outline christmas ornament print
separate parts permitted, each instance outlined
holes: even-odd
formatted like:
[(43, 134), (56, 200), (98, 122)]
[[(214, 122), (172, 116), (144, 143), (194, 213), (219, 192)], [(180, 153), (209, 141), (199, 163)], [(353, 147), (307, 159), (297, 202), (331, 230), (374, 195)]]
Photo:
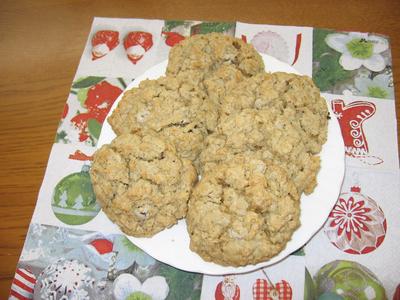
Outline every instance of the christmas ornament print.
[(91, 42), (92, 46), (92, 60), (95, 60), (100, 58), (106, 55), (112, 50), (119, 44), (119, 34), (117, 31), (107, 30), (100, 30), (102, 31), (97, 31), (94, 35)]
[(139, 60), (141, 60), (146, 52), (153, 46), (153, 41), (152, 34), (147, 32), (138, 31), (134, 31), (127, 34), (124, 40), (124, 47), (126, 51), (128, 59), (134, 64), (137, 64)]
[(326, 292), (322, 294), (318, 297), (318, 299), (316, 300), (343, 300), (345, 299), (341, 296), (335, 293), (330, 292)]
[(88, 222), (94, 218), (100, 211), (100, 207), (97, 203), (90, 179), (89, 171), (89, 166), (84, 166), (81, 172), (71, 174), (65, 177), (55, 186), (52, 199), (52, 210), (57, 218), (64, 223), (71, 225), (80, 225)]
[(59, 260), (45, 268), (40, 274), (35, 285), (34, 294), (34, 299), (71, 300), (86, 300), (93, 299), (95, 295), (95, 280), (93, 276), (93, 271), (87, 265), (83, 264), (77, 260), (72, 259), (68, 260), (60, 259)]
[[(357, 300), (387, 299), (384, 287), (374, 274), (364, 266), (356, 262), (343, 260), (336, 260), (325, 265), (316, 273), (315, 280), (318, 300), (320, 296), (332, 294), (332, 297), (323, 299), (346, 299)], [(337, 295), (339, 297), (334, 298), (333, 295)]]
[(305, 273), (304, 292), (304, 299), (308, 300), (311, 299), (316, 299), (315, 292), (315, 285), (312, 277), (310, 273), (306, 267), (305, 269)]
[(255, 48), (258, 52), (270, 55), (284, 62), (288, 63), (289, 57), (289, 49), (287, 44), (283, 37), (277, 33), (272, 31), (261, 31), (252, 38), (250, 42)]
[(345, 146), (345, 151), (347, 156), (360, 159), (364, 163), (371, 165), (381, 164), (384, 161), (378, 157), (370, 155), (366, 134), (363, 129), (364, 122), (372, 117), (376, 111), (376, 107), (374, 103), (365, 101), (355, 101), (345, 105), (343, 100), (339, 99), (331, 101), (332, 109), (339, 123), (341, 130)]
[(344, 252), (352, 254), (364, 254), (372, 252), (380, 246), (384, 240), (387, 229), (387, 222), (382, 210), (373, 199), (362, 194), (360, 187), (352, 187), (350, 193), (341, 193), (335, 206), (331, 212), (325, 225), (324, 231), (331, 243)]
[(292, 300), (292, 289), (290, 285), (286, 280), (282, 280), (273, 285), (270, 280), (262, 279), (257, 279), (253, 286), (253, 300)]
[(233, 276), (225, 276), (223, 280), (217, 284), (215, 292), (215, 300), (239, 300), (240, 298), (240, 289), (238, 285), (236, 284)]
[(14, 279), (13, 279), (9, 296), (9, 300), (20, 300), (33, 299), (34, 286), (36, 281), (36, 278), (34, 274), (26, 269), (22, 268), (17, 268)]

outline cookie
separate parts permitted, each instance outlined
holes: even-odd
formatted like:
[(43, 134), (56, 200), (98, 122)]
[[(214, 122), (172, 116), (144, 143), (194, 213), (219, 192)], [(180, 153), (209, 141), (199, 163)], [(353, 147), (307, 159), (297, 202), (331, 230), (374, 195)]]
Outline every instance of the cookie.
[(200, 71), (205, 74), (220, 67), (222, 65), (234, 65), (242, 74), (250, 76), (254, 75), (260, 72), (264, 71), (264, 65), (261, 57), (252, 45), (245, 43), (240, 39), (218, 33), (212, 33), (208, 34), (198, 34), (184, 40), (172, 48), (169, 54), (169, 61), (166, 74), (173, 75), (190, 70)]
[[(319, 153), (326, 140), (327, 135), (328, 113), (326, 101), (321, 97), (319, 89), (316, 87), (311, 78), (290, 73), (278, 72), (260, 74), (242, 81), (224, 97), (221, 109), (221, 118), (223, 118), (247, 108), (253, 108), (259, 110), (268, 110), (271, 116), (281, 117), (287, 119), (290, 123), (298, 132), (301, 136), (302, 140), (306, 143), (306, 150), (314, 154)], [(285, 124), (281, 124), (276, 121), (276, 128), (279, 129)]]
[(271, 115), (268, 110), (245, 109), (240, 112), (226, 117), (221, 122), (218, 126), (216, 132), (207, 137), (205, 141), (205, 147), (200, 156), (201, 173), (205, 174), (216, 165), (238, 154), (245, 154), (249, 156), (254, 156), (256, 151), (258, 158), (265, 160), (271, 160), (285, 168), (298, 189), (299, 193), (311, 193), (316, 184), (316, 177), (320, 167), (320, 161), (319, 157), (311, 153), (307, 152), (305, 143), (302, 139), (301, 134), (290, 123), (290, 121), (283, 116)]
[(203, 140), (209, 131), (213, 131), (216, 125), (218, 117), (218, 110), (215, 106), (206, 96), (198, 81), (192, 80), (194, 78), (187, 78), (183, 79), (181, 76), (169, 77), (164, 77), (154, 80), (146, 80), (141, 82), (138, 88), (134, 88), (126, 92), (117, 107), (108, 119), (108, 121), (117, 135), (150, 129), (160, 133), (169, 141), (175, 145), (181, 157), (191, 159), (193, 162), (197, 157), (202, 149), (203, 145)]
[(212, 171), (205, 174), (195, 188), (189, 203), (187, 219), (188, 230), (190, 237), (190, 249), (200, 255), (204, 260), (214, 262), (222, 265), (241, 266), (265, 261), (280, 252), (285, 246), (300, 223), (299, 219), (300, 209), (299, 195), (294, 185), (283, 168), (272, 162), (268, 163), (243, 155), (236, 155), (235, 157), (216, 166)]
[(177, 223), (178, 220), (186, 216), (188, 200), (193, 186), (197, 179), (196, 171), (189, 160), (180, 158), (174, 146), (157, 133), (150, 132), (143, 134), (123, 134), (114, 139), (111, 144), (104, 145), (95, 153), (90, 173), (96, 198), (106, 215), (121, 228), (125, 234), (141, 237), (151, 236), (156, 233)]
[(171, 49), (169, 55), (169, 59), (166, 74), (170, 76), (175, 76), (179, 74), (193, 74), (193, 71), (203, 83), (209, 97), (214, 101), (220, 101), (221, 97), (224, 96), (224, 91), (228, 90), (245, 78), (264, 72), (265, 68), (262, 58), (252, 45), (245, 43), (241, 40), (236, 38), (217, 33), (195, 35), (182, 41)]
[(309, 195), (314, 189), (317, 183), (317, 176), (320, 166), (320, 159), (318, 154), (326, 140), (327, 132), (327, 107), (324, 99), (320, 97), (319, 91), (308, 77), (291, 74), (281, 73), (270, 74), (266, 73), (249, 79), (235, 88), (224, 98), (219, 123), (214, 133), (208, 136), (205, 141), (205, 147), (200, 156), (201, 173), (205, 172), (216, 164), (238, 153), (246, 153), (251, 156), (254, 151), (262, 153), (259, 157), (264, 160), (272, 160), (284, 167), (295, 184), (300, 194), (304, 192)]

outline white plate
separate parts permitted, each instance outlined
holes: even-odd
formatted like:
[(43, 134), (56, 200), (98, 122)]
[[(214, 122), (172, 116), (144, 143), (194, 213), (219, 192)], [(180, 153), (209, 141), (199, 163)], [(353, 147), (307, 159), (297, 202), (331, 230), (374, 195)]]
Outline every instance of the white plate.
[[(271, 265), (283, 259), (306, 244), (317, 231), (322, 227), (335, 203), (339, 194), (344, 175), (344, 144), (338, 123), (329, 107), (331, 118), (328, 125), (328, 138), (321, 152), (321, 167), (318, 177), (318, 184), (314, 191), (311, 195), (301, 197), (301, 225), (294, 233), (291, 240), (287, 244), (286, 248), (277, 255), (269, 260), (258, 264), (241, 267), (227, 267), (204, 261), (201, 257), (189, 249), (189, 237), (186, 227), (186, 223), (183, 219), (176, 225), (157, 234), (150, 238), (138, 238), (127, 236), (133, 243), (158, 260), (183, 270), (213, 275), (217, 275), (247, 272)], [(147, 79), (155, 79), (165, 74), (167, 60), (147, 70), (143, 75), (136, 78), (127, 88), (128, 90), (139, 85), (140, 81)], [(290, 66), (266, 55), (262, 55), (267, 71), (272, 72), (280, 71), (299, 74)], [(107, 120), (103, 124), (97, 147), (112, 141), (116, 136)], [(122, 97), (122, 94), (115, 102), (110, 111), (110, 115)]]

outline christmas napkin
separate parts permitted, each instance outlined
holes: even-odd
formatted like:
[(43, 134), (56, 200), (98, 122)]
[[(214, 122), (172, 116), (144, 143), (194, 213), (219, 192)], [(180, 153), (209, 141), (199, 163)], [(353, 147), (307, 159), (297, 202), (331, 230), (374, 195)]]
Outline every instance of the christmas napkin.
[[(400, 299), (400, 257), (397, 250), (400, 246), (400, 213), (399, 170), (392, 63), (389, 38), (378, 34), (354, 32), (345, 32), (307, 27), (215, 22), (101, 18), (95, 18), (64, 108), (54, 142), (30, 227), (10, 291), (10, 299), (225, 299)], [(312, 77), (331, 107), (340, 126), (345, 146), (346, 160), (346, 174), (340, 195), (326, 223), (304, 248), (275, 265), (243, 275), (211, 276), (181, 271), (154, 259), (134, 245), (113, 226), (103, 227), (105, 220), (95, 199), (88, 171), (103, 123), (113, 103), (131, 81), (151, 67), (167, 58), (171, 47), (189, 35), (218, 32), (238, 37), (251, 44), (261, 53), (268, 54), (292, 66), (301, 73)]]

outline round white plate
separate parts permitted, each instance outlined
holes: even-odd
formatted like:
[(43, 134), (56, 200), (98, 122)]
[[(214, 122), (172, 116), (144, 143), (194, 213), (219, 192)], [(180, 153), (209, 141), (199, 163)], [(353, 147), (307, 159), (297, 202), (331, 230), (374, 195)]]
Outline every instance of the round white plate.
[[(301, 198), (301, 225), (294, 233), (291, 240), (287, 244), (286, 248), (277, 255), (269, 260), (255, 265), (249, 265), (242, 267), (227, 267), (204, 261), (201, 257), (189, 249), (189, 237), (186, 227), (186, 223), (183, 219), (176, 225), (157, 234), (150, 238), (138, 238), (127, 236), (132, 242), (157, 260), (183, 270), (213, 275), (240, 273), (247, 272), (271, 265), (283, 259), (306, 244), (317, 231), (322, 227), (335, 203), (339, 194), (344, 175), (344, 146), (340, 128), (329, 106), (331, 118), (328, 125), (328, 138), (321, 151), (321, 167), (318, 177), (318, 184), (313, 193), (307, 196), (303, 194)], [(147, 70), (143, 75), (138, 77), (128, 86), (126, 90), (137, 87), (142, 80), (149, 79), (155, 79), (165, 74), (167, 60)], [(263, 55), (266, 71), (273, 72), (281, 71), (291, 73), (298, 73), (294, 68), (267, 55)], [(116, 136), (107, 120), (103, 124), (97, 147), (111, 142)], [(109, 114), (113, 112), (122, 97), (122, 93), (112, 107)]]

